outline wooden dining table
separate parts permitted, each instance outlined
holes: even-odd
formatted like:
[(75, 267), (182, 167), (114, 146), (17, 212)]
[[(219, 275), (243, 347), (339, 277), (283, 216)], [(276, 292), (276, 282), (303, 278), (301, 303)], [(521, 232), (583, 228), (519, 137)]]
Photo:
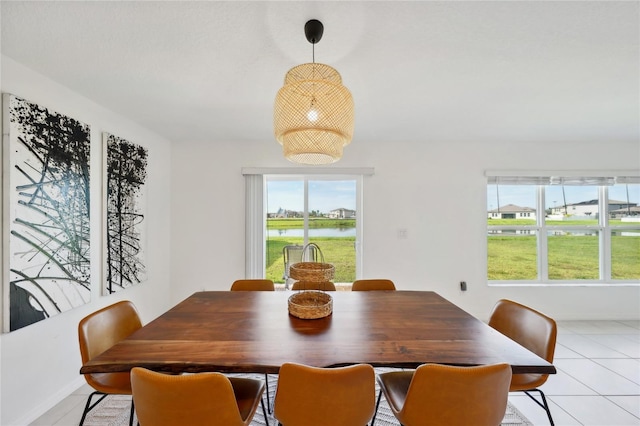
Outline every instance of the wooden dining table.
[(292, 362), (321, 367), (334, 367), (366, 362), (375, 367), (397, 367), (414, 368), (423, 363), (433, 363), (467, 366), (506, 362), (511, 365), (513, 373), (556, 373), (554, 366), (434, 292), (428, 291), (345, 291), (331, 292), (333, 309), (329, 316), (319, 319), (300, 319), (289, 314), (287, 301), (292, 291), (260, 292), (203, 291), (195, 293), (105, 352), (85, 363), (79, 373), (125, 372), (136, 366), (172, 373), (213, 371), (230, 372), (277, 373), (284, 362)]

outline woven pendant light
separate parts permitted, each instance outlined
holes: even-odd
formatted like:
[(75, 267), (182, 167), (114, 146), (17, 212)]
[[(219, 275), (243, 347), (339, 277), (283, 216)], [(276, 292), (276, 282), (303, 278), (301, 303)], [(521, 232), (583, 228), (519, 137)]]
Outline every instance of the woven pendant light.
[[(351, 142), (354, 125), (354, 106), (351, 94), (343, 84), (340, 74), (333, 68), (327, 65), (313, 62), (295, 66), (286, 73), (284, 85), (277, 94), (274, 109), (274, 131), (276, 139), (283, 147), (284, 156), (290, 161), (297, 163), (316, 165), (336, 162), (342, 157), (343, 147)], [(314, 44), (321, 39), (323, 27), (319, 21), (311, 20), (304, 26), (308, 41)]]

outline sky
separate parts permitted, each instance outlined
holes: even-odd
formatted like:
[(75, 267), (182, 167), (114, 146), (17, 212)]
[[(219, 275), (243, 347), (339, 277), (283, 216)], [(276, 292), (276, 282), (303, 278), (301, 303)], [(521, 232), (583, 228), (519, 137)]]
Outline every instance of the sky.
[[(344, 208), (352, 210), (356, 210), (356, 180), (309, 180), (309, 211), (319, 210), (322, 213), (327, 213), (332, 210), (340, 208)], [(267, 213), (276, 213), (280, 207), (286, 210), (300, 211), (304, 211), (304, 180), (267, 180)]]
[[(340, 208), (356, 210), (356, 180), (309, 180), (309, 211), (318, 210), (322, 213), (327, 213), (332, 210)], [(296, 180), (279, 178), (267, 180), (267, 213), (276, 213), (280, 207), (286, 210), (304, 211), (304, 182), (301, 178)], [(492, 210), (498, 207), (498, 200), (501, 207), (511, 203), (521, 207), (536, 208), (536, 185), (500, 185), (498, 192), (495, 185), (487, 185), (487, 210)], [(563, 194), (563, 185), (550, 185), (546, 187), (545, 200), (545, 209), (564, 205), (564, 197), (568, 205), (598, 198), (598, 186), (577, 186), (565, 185)], [(609, 200), (627, 201), (627, 187), (630, 202), (640, 204), (640, 184), (618, 184), (609, 187)]]
[[(498, 191), (496, 191), (496, 185), (487, 185), (487, 210), (492, 210), (498, 208), (498, 199), (501, 208), (508, 204), (512, 204), (522, 207), (536, 208), (536, 186), (532, 185), (500, 185)], [(569, 205), (598, 198), (598, 186), (575, 186), (565, 185), (563, 197), (563, 185), (551, 185), (546, 187), (545, 194), (545, 209), (565, 205), (564, 197), (566, 197), (566, 203)], [(627, 185), (619, 185), (609, 186), (609, 200), (627, 201)], [(629, 184), (629, 202), (640, 204), (640, 185), (636, 184)]]

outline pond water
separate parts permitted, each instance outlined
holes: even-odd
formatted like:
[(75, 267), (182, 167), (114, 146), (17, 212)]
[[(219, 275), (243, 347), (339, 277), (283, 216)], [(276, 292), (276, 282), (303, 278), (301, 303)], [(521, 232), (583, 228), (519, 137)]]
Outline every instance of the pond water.
[[(321, 228), (319, 229), (309, 229), (308, 232), (309, 237), (356, 237), (356, 228)], [(304, 237), (304, 229), (268, 229), (266, 234), (270, 237), (282, 236), (293, 237)]]

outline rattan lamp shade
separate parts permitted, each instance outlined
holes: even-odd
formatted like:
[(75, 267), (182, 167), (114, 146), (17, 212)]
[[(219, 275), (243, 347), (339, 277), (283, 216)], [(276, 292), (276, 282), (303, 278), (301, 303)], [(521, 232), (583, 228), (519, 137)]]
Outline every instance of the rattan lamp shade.
[(351, 94), (343, 84), (340, 74), (333, 68), (327, 65), (313, 62), (295, 66), (286, 75), (284, 85), (279, 91), (276, 97), (274, 111), (274, 130), (277, 141), (283, 146), (284, 156), (291, 162), (316, 165), (336, 162), (342, 157), (343, 147), (351, 142), (354, 125), (354, 106)]

